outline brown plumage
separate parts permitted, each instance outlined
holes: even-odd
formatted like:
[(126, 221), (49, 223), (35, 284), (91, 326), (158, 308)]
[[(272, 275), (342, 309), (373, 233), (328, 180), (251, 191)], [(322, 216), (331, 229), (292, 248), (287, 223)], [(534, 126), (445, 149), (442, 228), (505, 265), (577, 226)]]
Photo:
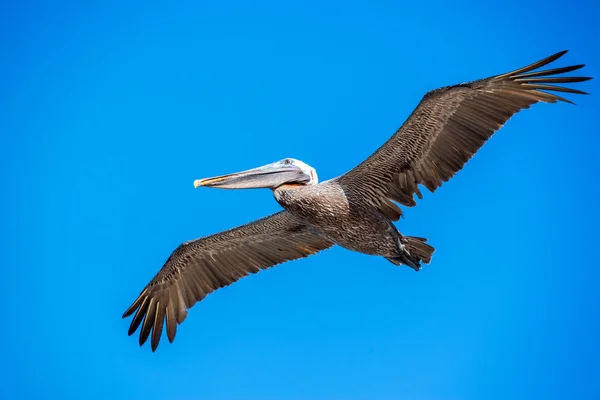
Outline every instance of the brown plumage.
[(141, 324), (140, 346), (146, 341), (152, 331), (151, 345), (154, 350), (158, 345), (165, 320), (168, 339), (172, 342), (175, 337), (177, 325), (182, 323), (187, 316), (187, 310), (214, 290), (228, 285), (245, 276), (287, 261), (298, 259), (331, 247), (333, 243), (320, 236), (301, 220), (286, 211), (283, 211), (239, 227), (204, 238), (184, 243), (171, 254), (165, 265), (145, 288), (140, 295), (124, 314), (124, 318), (135, 312), (128, 334), (133, 334)]
[(567, 52), (563, 51), (518, 70), (484, 79), (438, 89), (427, 93), (412, 114), (390, 139), (366, 160), (340, 178), (340, 184), (351, 190), (360, 191), (379, 207), (385, 208), (391, 200), (406, 206), (415, 206), (414, 194), (421, 198), (418, 183), (432, 192), (457, 173), (482, 145), (517, 112), (539, 101), (553, 103), (557, 101), (572, 102), (562, 97), (543, 90), (580, 94), (588, 94), (579, 90), (550, 84), (582, 82), (591, 79), (587, 77), (559, 77), (551, 76), (570, 72), (581, 68), (585, 65), (579, 65), (534, 72), (529, 71), (545, 66), (563, 55)]
[(348, 249), (368, 254), (383, 256), (396, 265), (405, 264), (418, 271), (423, 263), (429, 263), (434, 250), (423, 238), (403, 236), (392, 223), (402, 215), (397, 203), (407, 206), (415, 206), (414, 194), (421, 198), (419, 184), (433, 192), (460, 170), (489, 137), (517, 112), (538, 102), (571, 101), (548, 91), (579, 94), (584, 92), (555, 84), (582, 82), (591, 78), (555, 76), (584, 67), (579, 65), (532, 72), (565, 55), (563, 51), (521, 69), (489, 78), (438, 89), (427, 93), (408, 119), (388, 141), (362, 163), (342, 176), (319, 184), (314, 169), (297, 160), (287, 159), (255, 169), (228, 175), (196, 181), (195, 186), (230, 188), (267, 187), (273, 189), (276, 200), (284, 207), (284, 211), (237, 228), (182, 244), (171, 255), (163, 267), (124, 314), (123, 318), (134, 314), (129, 331), (130, 336), (141, 326), (140, 346), (150, 337), (152, 350), (157, 348), (165, 322), (168, 340), (173, 342), (177, 326), (187, 317), (187, 310), (214, 290), (228, 285), (245, 276), (284, 262), (308, 256), (337, 244)]

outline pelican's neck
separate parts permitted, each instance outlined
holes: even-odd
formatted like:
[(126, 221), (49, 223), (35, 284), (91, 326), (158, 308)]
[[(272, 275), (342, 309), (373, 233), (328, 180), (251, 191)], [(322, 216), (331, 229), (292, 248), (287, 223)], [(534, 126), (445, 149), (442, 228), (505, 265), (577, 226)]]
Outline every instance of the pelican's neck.
[(285, 208), (286, 204), (290, 204), (290, 202), (293, 202), (299, 192), (306, 188), (310, 186), (310, 185), (291, 183), (293, 184), (284, 184), (279, 186), (272, 191), (276, 200)]

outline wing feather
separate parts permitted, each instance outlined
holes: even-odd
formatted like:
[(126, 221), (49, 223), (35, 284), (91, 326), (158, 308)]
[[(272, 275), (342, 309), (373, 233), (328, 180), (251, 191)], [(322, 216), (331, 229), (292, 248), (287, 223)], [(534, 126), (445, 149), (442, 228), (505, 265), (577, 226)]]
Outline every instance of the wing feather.
[(409, 206), (417, 205), (414, 197), (423, 198), (418, 187), (422, 185), (432, 192), (454, 176), (488, 139), (516, 113), (540, 101), (551, 103), (559, 101), (572, 102), (552, 92), (588, 94), (584, 92), (555, 84), (580, 82), (592, 79), (588, 77), (558, 77), (552, 76), (581, 69), (583, 64), (537, 71), (533, 71), (554, 61), (567, 53), (563, 51), (517, 70), (485, 79), (437, 89), (427, 93), (411, 115), (389, 140), (367, 159), (349, 172), (336, 179), (346, 189), (363, 195), (384, 213), (388, 213), (390, 200)]
[(139, 342), (142, 346), (150, 337), (151, 347), (154, 352), (158, 346), (166, 322), (167, 339), (172, 342), (176, 336), (177, 326), (185, 320), (189, 308), (215, 290), (228, 285), (248, 275), (284, 262), (304, 257), (328, 248), (334, 245), (287, 211), (284, 211), (225, 232), (181, 244), (171, 255), (163, 267), (144, 289), (139, 296), (125, 312), (123, 318), (134, 314), (128, 333), (132, 335), (141, 325)]

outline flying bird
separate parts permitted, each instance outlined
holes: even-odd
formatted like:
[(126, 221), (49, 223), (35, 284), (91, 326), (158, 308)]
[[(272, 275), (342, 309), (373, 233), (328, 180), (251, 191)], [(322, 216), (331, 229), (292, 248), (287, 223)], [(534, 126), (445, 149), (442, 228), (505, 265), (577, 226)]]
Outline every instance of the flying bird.
[(193, 186), (227, 189), (269, 188), (284, 210), (253, 222), (217, 234), (183, 243), (170, 256), (162, 268), (125, 312), (123, 318), (133, 315), (128, 334), (132, 335), (141, 326), (139, 341), (141, 347), (150, 336), (152, 352), (157, 349), (165, 323), (168, 340), (174, 341), (177, 328), (187, 317), (187, 310), (215, 290), (231, 284), (241, 278), (284, 262), (309, 256), (337, 244), (347, 249), (371, 255), (382, 256), (395, 265), (405, 265), (417, 271), (431, 260), (434, 249), (425, 238), (401, 235), (393, 223), (403, 215), (398, 205), (411, 207), (416, 205), (415, 195), (421, 199), (420, 184), (432, 192), (455, 175), (484, 143), (516, 113), (538, 102), (572, 102), (552, 92), (588, 94), (582, 91), (555, 84), (582, 82), (592, 78), (556, 76), (580, 69), (585, 65), (538, 70), (563, 56), (566, 50), (517, 70), (475, 81), (437, 89), (427, 93), (410, 116), (388, 141), (358, 166), (339, 177), (319, 183), (315, 169), (296, 159), (288, 158), (260, 167), (232, 174), (196, 180)]

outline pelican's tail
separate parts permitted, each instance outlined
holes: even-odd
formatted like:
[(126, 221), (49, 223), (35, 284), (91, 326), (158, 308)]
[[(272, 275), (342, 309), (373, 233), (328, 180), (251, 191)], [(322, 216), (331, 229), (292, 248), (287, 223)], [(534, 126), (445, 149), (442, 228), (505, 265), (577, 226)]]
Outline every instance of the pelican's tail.
[(421, 262), (428, 264), (431, 260), (431, 258), (435, 250), (433, 247), (426, 243), (427, 238), (405, 236), (400, 239), (402, 250), (400, 256), (396, 257), (385, 257), (391, 262), (397, 265), (405, 264), (417, 271), (421, 269)]

